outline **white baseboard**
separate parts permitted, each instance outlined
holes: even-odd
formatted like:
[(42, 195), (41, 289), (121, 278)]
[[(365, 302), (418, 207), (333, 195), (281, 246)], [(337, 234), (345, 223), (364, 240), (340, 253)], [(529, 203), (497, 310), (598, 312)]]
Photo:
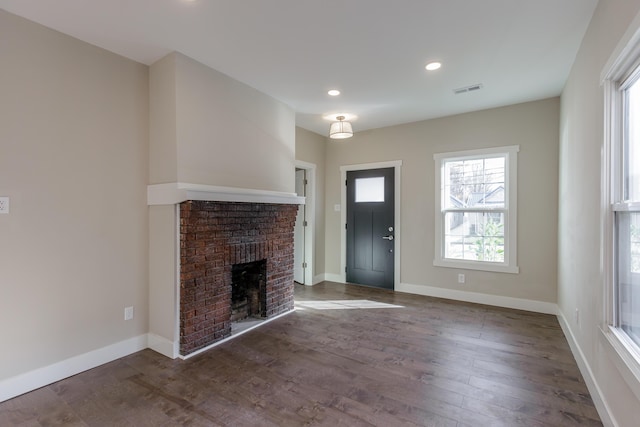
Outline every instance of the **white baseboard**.
[(502, 307), (556, 315), (558, 311), (557, 304), (548, 302), (509, 297), (449, 289), (423, 285), (417, 285), (405, 283), (401, 283), (395, 287), (394, 291), (455, 300), (461, 301)]
[(179, 342), (174, 342), (153, 333), (148, 333), (148, 348), (149, 348), (169, 358), (174, 359), (179, 356)]
[(95, 350), (31, 371), (0, 381), (0, 402), (4, 401), (69, 377), (136, 352), (147, 348), (147, 335), (145, 334)]
[(584, 379), (598, 413), (604, 426), (611, 427), (616, 427), (618, 426), (611, 414), (610, 409), (602, 397), (603, 395), (589, 364), (575, 338), (570, 326), (561, 310), (558, 310), (558, 320), (576, 361), (580, 371)]
[(327, 281), (335, 282), (340, 283), (346, 283), (345, 279), (343, 275), (337, 274), (325, 273), (324, 276), (324, 280)]

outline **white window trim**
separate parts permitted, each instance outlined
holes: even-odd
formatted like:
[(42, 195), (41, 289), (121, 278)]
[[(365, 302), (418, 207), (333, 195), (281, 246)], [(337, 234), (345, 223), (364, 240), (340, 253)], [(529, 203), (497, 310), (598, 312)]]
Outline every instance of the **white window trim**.
[(601, 203), (601, 253), (604, 287), (604, 316), (600, 330), (606, 344), (607, 353), (637, 398), (640, 399), (640, 352), (638, 346), (617, 326), (615, 290), (615, 238), (614, 233), (615, 211), (623, 211), (636, 207), (635, 204), (617, 203), (620, 198), (618, 192), (622, 190), (621, 156), (623, 115), (624, 109), (622, 96), (619, 90), (619, 82), (623, 81), (640, 63), (640, 14), (638, 14), (609, 59), (601, 74), (601, 83), (604, 89), (604, 134), (602, 150)]
[[(519, 274), (519, 268), (517, 264), (517, 154), (519, 150), (519, 145), (498, 147), (434, 154), (435, 166), (435, 194), (437, 198), (435, 205), (435, 248), (433, 265), (440, 267), (477, 270)], [(505, 239), (506, 246), (504, 263), (497, 263), (482, 261), (460, 260), (454, 260), (443, 258), (444, 244), (442, 224), (442, 194), (441, 189), (443, 161), (466, 160), (476, 157), (481, 158), (497, 154), (506, 156), (505, 181), (507, 188), (507, 196), (505, 209), (500, 209), (495, 211), (505, 212)]]

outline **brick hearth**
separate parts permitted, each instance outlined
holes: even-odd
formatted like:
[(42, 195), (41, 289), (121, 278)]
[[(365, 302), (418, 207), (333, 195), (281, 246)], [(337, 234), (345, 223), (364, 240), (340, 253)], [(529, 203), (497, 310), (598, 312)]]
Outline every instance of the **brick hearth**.
[(298, 205), (288, 204), (188, 201), (180, 204), (180, 353), (186, 355), (231, 335), (231, 278), (233, 265), (265, 259), (267, 264), (264, 317), (268, 318), (292, 310), (294, 306), (293, 297), (293, 233)]

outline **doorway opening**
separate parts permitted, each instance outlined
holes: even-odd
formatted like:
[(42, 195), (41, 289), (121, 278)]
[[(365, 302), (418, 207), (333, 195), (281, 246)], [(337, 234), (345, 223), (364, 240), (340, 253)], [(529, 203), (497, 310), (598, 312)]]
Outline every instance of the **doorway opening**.
[(313, 274), (314, 268), (315, 212), (315, 191), (316, 165), (314, 164), (301, 161), (295, 161), (295, 187), (297, 195), (301, 197), (305, 197), (305, 204), (299, 206), (298, 214), (294, 229), (294, 281), (300, 284), (307, 285), (312, 285), (320, 281), (315, 279)]
[[(294, 230), (294, 281), (300, 284), (305, 284), (305, 269), (308, 268), (305, 257), (305, 228), (307, 227), (306, 214), (306, 204), (304, 205), (299, 205)], [(306, 170), (298, 168), (295, 169), (295, 190), (298, 197), (306, 197), (306, 189), (308, 181), (306, 175)]]

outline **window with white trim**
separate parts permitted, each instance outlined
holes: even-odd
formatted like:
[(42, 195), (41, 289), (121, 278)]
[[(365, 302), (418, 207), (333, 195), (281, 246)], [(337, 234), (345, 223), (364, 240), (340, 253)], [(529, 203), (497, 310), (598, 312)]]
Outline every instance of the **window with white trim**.
[(605, 299), (605, 327), (601, 329), (608, 345), (607, 349), (622, 377), (638, 399), (640, 399), (640, 102), (640, 21), (637, 17), (634, 21), (634, 31), (628, 30), (604, 68), (600, 79), (604, 88), (605, 128), (602, 156), (602, 226), (601, 230)]
[(627, 65), (618, 67), (604, 80), (607, 96), (607, 125), (608, 133), (606, 142), (610, 163), (608, 180), (609, 202), (607, 227), (604, 238), (609, 245), (608, 286), (611, 302), (609, 310), (609, 324), (632, 354), (640, 354), (640, 78), (639, 51), (634, 55), (635, 59), (629, 63), (630, 56), (626, 58)]
[(516, 261), (517, 237), (516, 213), (517, 201), (517, 154), (520, 146), (503, 147), (438, 154), (434, 155), (436, 175), (435, 248), (434, 266), (448, 267), (514, 273), (518, 272)]

